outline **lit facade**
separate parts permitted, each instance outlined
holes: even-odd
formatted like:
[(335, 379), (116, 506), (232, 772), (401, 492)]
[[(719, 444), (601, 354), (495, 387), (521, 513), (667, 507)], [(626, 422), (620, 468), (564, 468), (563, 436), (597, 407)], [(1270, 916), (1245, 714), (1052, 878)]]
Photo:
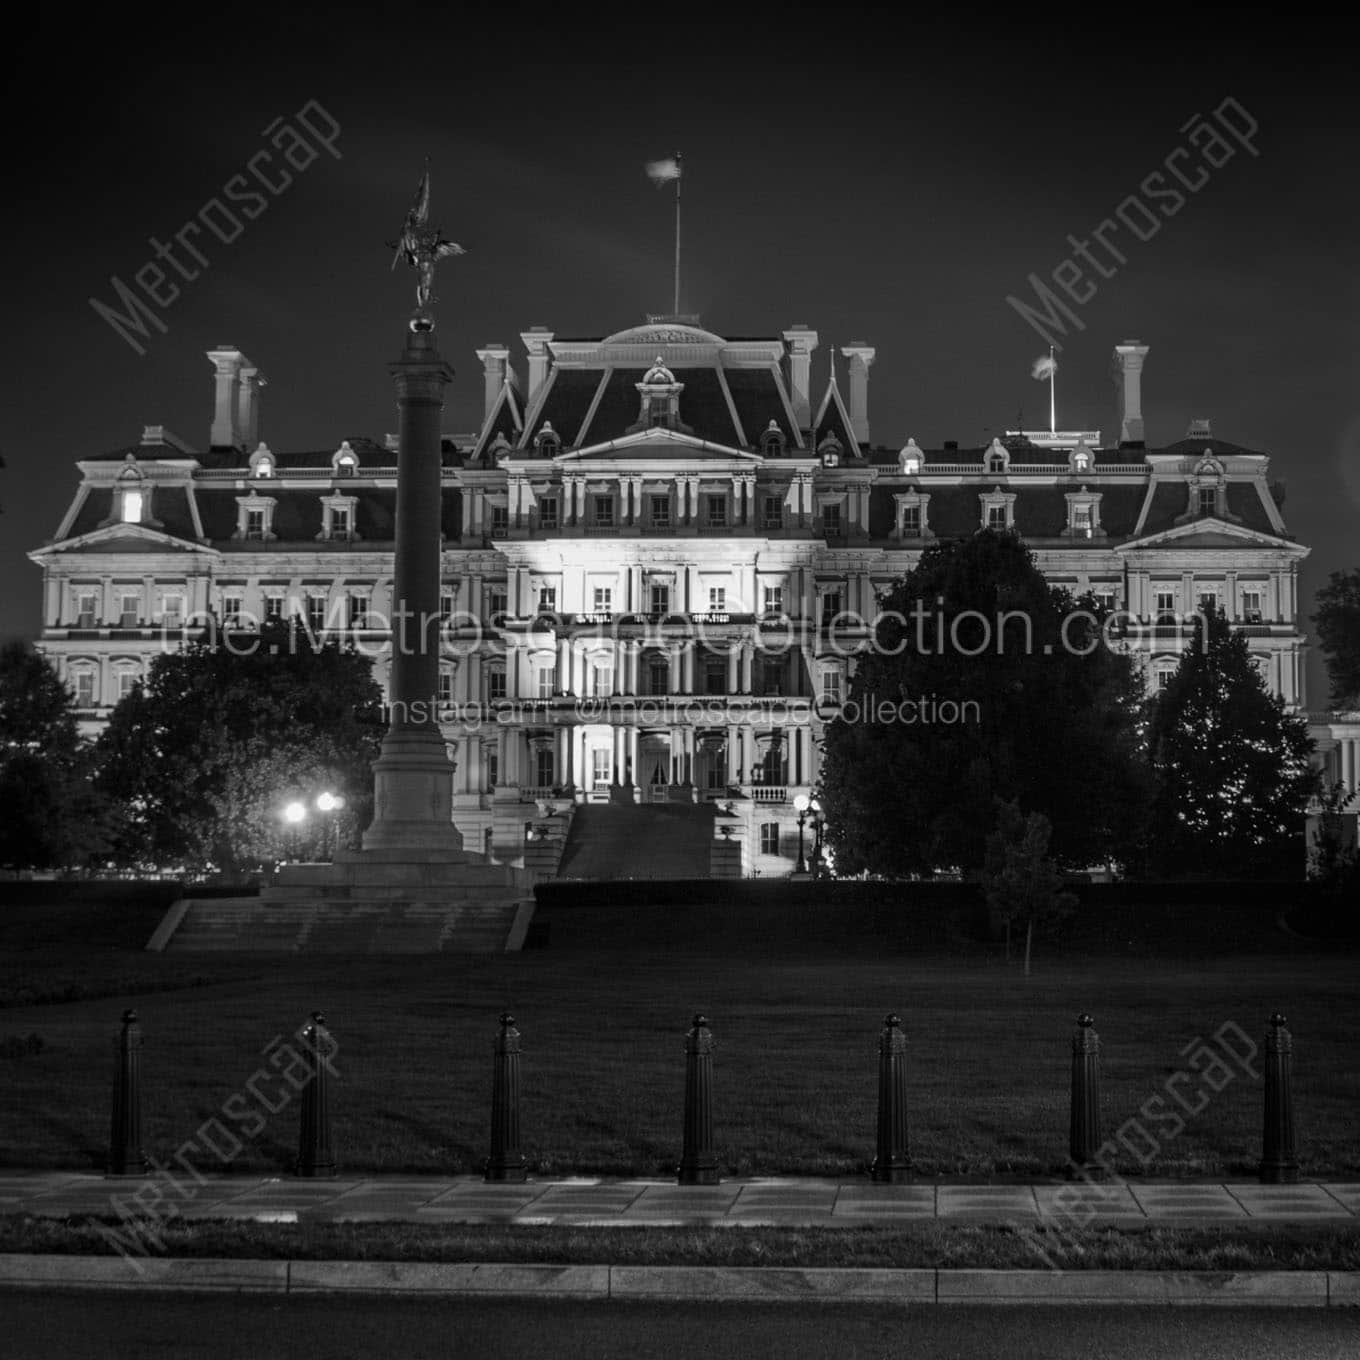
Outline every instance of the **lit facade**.
[[(819, 739), (870, 631), (878, 595), (912, 566), (926, 544), (992, 526), (1016, 528), (1051, 581), (1096, 595), (1127, 618), (1119, 632), (1157, 686), (1174, 668), (1186, 635), (1180, 616), (1214, 602), (1245, 632), (1266, 682), (1297, 710), (1304, 702), (1297, 571), (1308, 550), (1288, 535), (1267, 456), (1213, 436), (1206, 422), (1162, 450), (1144, 447), (1140, 381), (1146, 347), (1130, 341), (1116, 347), (1117, 437), (1103, 443), (1099, 432), (1018, 432), (980, 449), (873, 443), (869, 421), (870, 346), (839, 346), (840, 382), (816, 332), (799, 326), (762, 339), (724, 339), (688, 322), (662, 319), (598, 340), (562, 340), (542, 328), (525, 332), (522, 371), (503, 345), (478, 349), (486, 385), (481, 431), (445, 440), (442, 505), (444, 657), (435, 705), (456, 766), (454, 816), (468, 846), (518, 861), (527, 830), (548, 802), (676, 800), (721, 803), (749, 874), (788, 873), (798, 852), (793, 798), (816, 787)], [(393, 443), (352, 437), (316, 452), (275, 452), (259, 439), (260, 372), (236, 349), (211, 351), (218, 391), (209, 448), (201, 454), (156, 425), (135, 446), (81, 461), (79, 490), (54, 539), (31, 555), (44, 571), (43, 647), (75, 694), (86, 730), (95, 730), (159, 651), (213, 622), (228, 630), (294, 614), (316, 633), (340, 633), (374, 657), (378, 680), (386, 680), (397, 462)], [(1360, 778), (1360, 724), (1333, 721), (1322, 736), (1336, 777)]]

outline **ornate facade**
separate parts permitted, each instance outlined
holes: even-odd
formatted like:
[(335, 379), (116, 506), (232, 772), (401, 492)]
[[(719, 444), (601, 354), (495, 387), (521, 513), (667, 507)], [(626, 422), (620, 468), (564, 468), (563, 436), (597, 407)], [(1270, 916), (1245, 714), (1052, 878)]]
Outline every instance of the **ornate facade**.
[[(1140, 375), (1148, 347), (1129, 341), (1116, 346), (1117, 430), (1108, 442), (1097, 432), (1016, 432), (983, 447), (874, 444), (869, 421), (870, 346), (847, 344), (815, 366), (820, 337), (801, 325), (763, 339), (723, 339), (690, 321), (660, 320), (596, 341), (527, 330), (522, 373), (502, 345), (477, 350), (485, 378), (484, 420), (478, 433), (443, 441), (443, 664), (435, 706), (456, 763), (454, 817), (469, 847), (517, 861), (536, 813), (571, 800), (720, 802), (748, 873), (788, 873), (798, 849), (793, 797), (816, 788), (819, 735), (843, 697), (855, 653), (868, 639), (878, 596), (932, 541), (1003, 525), (1023, 535), (1049, 578), (1121, 612), (1119, 635), (1158, 685), (1173, 670), (1186, 633), (1181, 616), (1214, 602), (1246, 633), (1265, 680), (1295, 709), (1304, 703), (1298, 569), (1308, 550), (1289, 535), (1267, 456), (1215, 436), (1205, 421), (1164, 449), (1144, 446)], [(315, 451), (277, 452), (259, 440), (260, 373), (238, 349), (211, 351), (218, 391), (209, 448), (199, 453), (159, 426), (147, 426), (139, 443), (79, 462), (80, 488), (54, 539), (31, 555), (45, 575), (42, 645), (73, 689), (88, 729), (99, 726), (157, 653), (210, 623), (227, 631), (294, 614), (316, 633), (340, 633), (373, 656), (380, 681), (386, 675), (395, 501), (395, 442), (352, 437)], [(1335, 777), (1360, 778), (1360, 724), (1319, 727)]]

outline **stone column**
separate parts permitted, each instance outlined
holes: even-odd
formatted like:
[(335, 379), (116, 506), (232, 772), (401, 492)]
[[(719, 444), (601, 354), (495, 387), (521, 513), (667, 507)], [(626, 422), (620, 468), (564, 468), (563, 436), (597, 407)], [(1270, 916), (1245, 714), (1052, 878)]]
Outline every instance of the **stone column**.
[(440, 428), (445, 388), (455, 374), (436, 349), (430, 330), (411, 329), (401, 358), (389, 367), (397, 387), (400, 432), (394, 564), (390, 726), (375, 766), (375, 816), (364, 838), (364, 851), (383, 850), (461, 856), (462, 838), (451, 821), (452, 767), (431, 701), (438, 691), (440, 566), (441, 449)]
[(841, 354), (850, 361), (850, 413), (853, 436), (858, 443), (867, 444), (870, 439), (867, 390), (869, 369), (875, 358), (875, 348), (859, 342), (854, 342), (841, 348)]

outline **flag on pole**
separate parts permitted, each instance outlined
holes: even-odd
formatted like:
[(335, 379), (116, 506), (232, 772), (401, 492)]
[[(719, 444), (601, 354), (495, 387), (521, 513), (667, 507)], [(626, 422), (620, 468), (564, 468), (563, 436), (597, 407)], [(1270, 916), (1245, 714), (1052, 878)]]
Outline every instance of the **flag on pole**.
[(645, 169), (648, 176), (657, 187), (681, 179), (681, 160), (679, 154), (675, 156), (646, 163)]
[(1055, 358), (1050, 354), (1035, 359), (1032, 366), (1032, 377), (1037, 380), (1046, 380), (1056, 373), (1058, 365)]

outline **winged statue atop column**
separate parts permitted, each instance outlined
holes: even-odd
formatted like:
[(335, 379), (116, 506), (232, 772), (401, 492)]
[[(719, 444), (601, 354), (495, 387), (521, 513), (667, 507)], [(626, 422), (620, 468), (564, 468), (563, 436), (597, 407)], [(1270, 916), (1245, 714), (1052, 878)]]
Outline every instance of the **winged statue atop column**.
[(465, 254), (463, 247), (443, 236), (439, 226), (429, 223), (430, 178), (427, 164), (410, 207), (407, 212), (399, 240), (387, 243), (394, 248), (393, 269), (403, 260), (417, 270), (418, 276), (416, 292), (417, 305), (415, 318), (429, 324), (423, 328), (433, 327), (431, 304), (436, 300), (432, 292), (435, 267), (440, 260)]

